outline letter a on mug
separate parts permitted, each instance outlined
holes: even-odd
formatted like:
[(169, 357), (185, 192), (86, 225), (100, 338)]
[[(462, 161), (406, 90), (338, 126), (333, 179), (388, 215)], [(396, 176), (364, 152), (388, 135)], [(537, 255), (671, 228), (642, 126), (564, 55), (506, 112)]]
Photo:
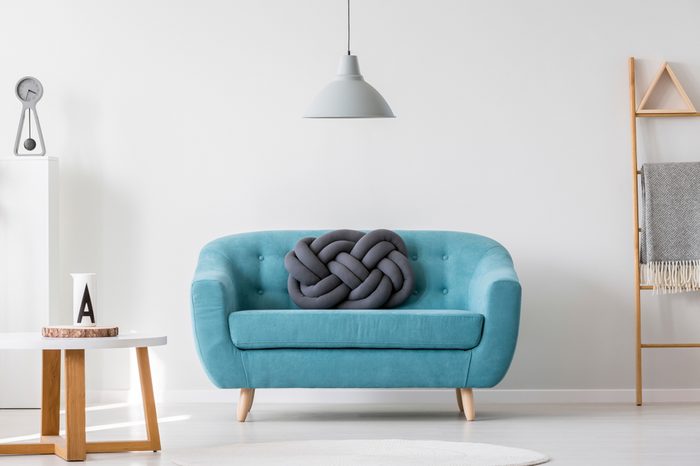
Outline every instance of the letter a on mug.
[(74, 273), (70, 275), (73, 277), (73, 326), (89, 326), (96, 326), (95, 308), (96, 304), (96, 273)]

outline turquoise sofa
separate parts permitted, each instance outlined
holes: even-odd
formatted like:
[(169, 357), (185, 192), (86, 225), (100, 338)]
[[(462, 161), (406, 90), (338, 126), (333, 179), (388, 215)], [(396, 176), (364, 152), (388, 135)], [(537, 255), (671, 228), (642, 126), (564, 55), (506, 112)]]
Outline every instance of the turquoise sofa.
[(301, 310), (291, 301), (287, 291), (287, 274), (283, 262), (285, 255), (301, 237), (322, 235), (326, 231), (266, 231), (232, 235), (212, 241), (202, 249), (191, 289), (192, 317), (196, 347), (206, 373), (218, 388), (241, 388), (237, 419), (244, 422), (251, 407), (255, 388), (456, 388), (458, 405), (468, 419), (474, 419), (472, 387), (493, 387), (504, 377), (514, 355), (519, 325), (521, 289), (509, 252), (496, 241), (475, 234), (441, 231), (399, 231), (406, 244), (415, 276), (415, 289), (411, 297), (398, 308), (371, 310)]

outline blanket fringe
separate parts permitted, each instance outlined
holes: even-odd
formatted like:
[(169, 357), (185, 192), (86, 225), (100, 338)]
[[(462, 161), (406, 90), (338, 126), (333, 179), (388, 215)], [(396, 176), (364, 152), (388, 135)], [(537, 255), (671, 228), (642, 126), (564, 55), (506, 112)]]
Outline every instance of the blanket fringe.
[(654, 294), (678, 293), (683, 292), (700, 290), (700, 260), (690, 260), (686, 261), (653, 261), (646, 264), (641, 264), (641, 279), (644, 284), (652, 285)]

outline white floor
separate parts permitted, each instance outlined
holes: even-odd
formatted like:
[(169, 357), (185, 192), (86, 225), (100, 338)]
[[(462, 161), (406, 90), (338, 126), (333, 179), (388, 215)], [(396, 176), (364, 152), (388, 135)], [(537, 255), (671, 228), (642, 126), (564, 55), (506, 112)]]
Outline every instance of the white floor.
[[(159, 413), (163, 453), (94, 454), (87, 457), (91, 463), (116, 466), (170, 464), (168, 457), (180, 449), (221, 445), (238, 442), (262, 442), (287, 440), (373, 438), (427, 439), (492, 443), (535, 450), (548, 454), (555, 460), (554, 465), (700, 465), (700, 404), (652, 404), (639, 408), (629, 404), (601, 404), (555, 405), (521, 404), (477, 405), (478, 421), (467, 423), (456, 411), (456, 406), (437, 404), (424, 405), (328, 404), (255, 405), (247, 423), (235, 422), (235, 405), (212, 403), (196, 404), (168, 404), (159, 406)], [(143, 437), (144, 433), (139, 405), (117, 405), (93, 406), (88, 414), (88, 439), (103, 440)], [(40, 412), (32, 410), (0, 410), (0, 442), (27, 441), (37, 433)], [(0, 465), (64, 465), (63, 461), (52, 456), (10, 457), (0, 457)]]

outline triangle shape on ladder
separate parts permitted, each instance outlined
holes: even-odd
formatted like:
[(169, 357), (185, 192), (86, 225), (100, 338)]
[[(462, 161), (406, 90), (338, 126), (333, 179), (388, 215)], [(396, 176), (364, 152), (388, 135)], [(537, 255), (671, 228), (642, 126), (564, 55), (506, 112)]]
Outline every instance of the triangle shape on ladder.
[[(683, 88), (680, 82), (668, 63), (664, 62), (658, 72), (642, 99), (637, 110), (637, 113), (677, 113), (681, 114), (688, 113), (696, 113), (696, 110), (690, 99)], [(681, 109), (647, 109), (646, 106), (650, 97), (651, 97), (665, 72), (668, 75), (677, 93), (685, 104), (687, 108)]]

